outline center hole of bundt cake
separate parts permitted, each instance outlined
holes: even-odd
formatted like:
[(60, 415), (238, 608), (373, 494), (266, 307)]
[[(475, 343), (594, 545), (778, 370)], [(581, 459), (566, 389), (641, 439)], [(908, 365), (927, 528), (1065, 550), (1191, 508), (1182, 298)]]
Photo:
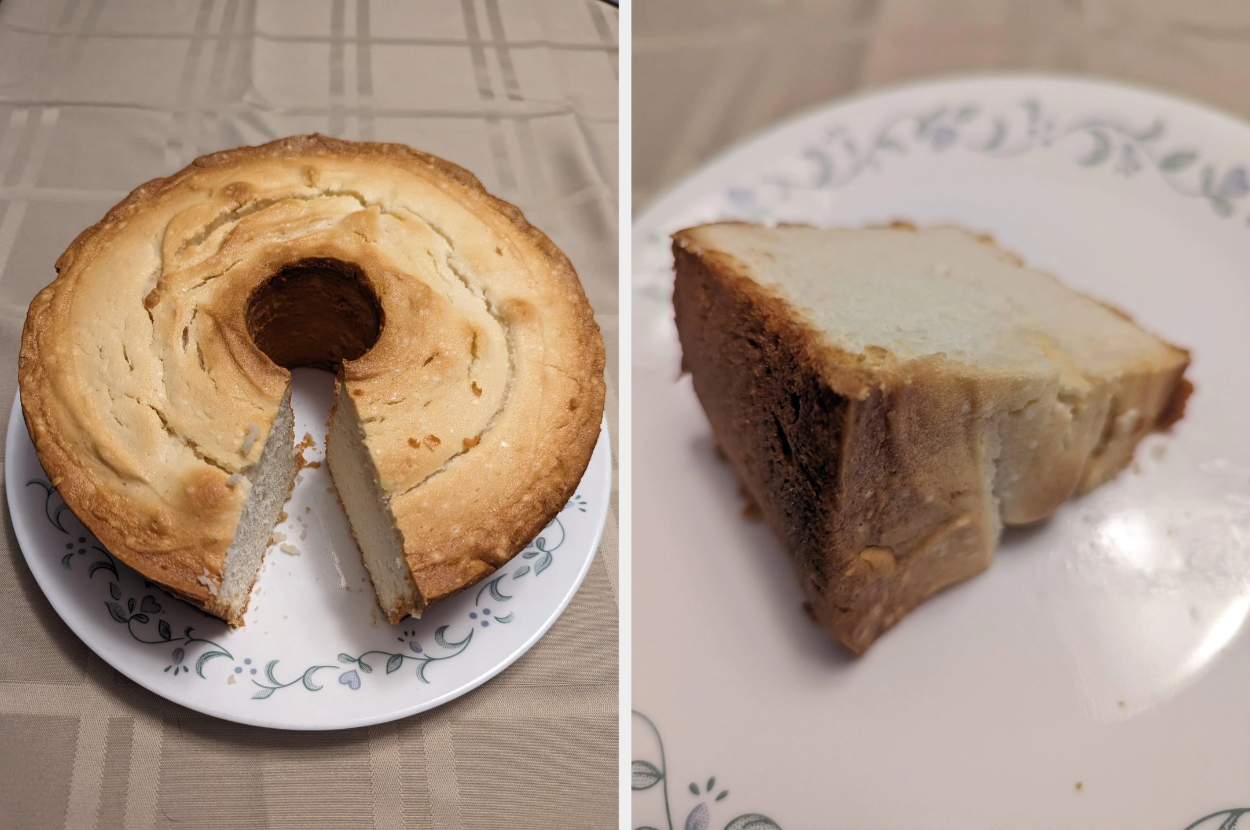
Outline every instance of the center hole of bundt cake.
[(361, 357), (377, 342), (383, 323), (381, 306), (362, 269), (354, 264), (334, 259), (304, 259), (283, 267), (252, 293), (247, 311), (248, 330), (256, 345), (278, 365), (288, 368), (308, 366), (334, 371), (340, 362)]

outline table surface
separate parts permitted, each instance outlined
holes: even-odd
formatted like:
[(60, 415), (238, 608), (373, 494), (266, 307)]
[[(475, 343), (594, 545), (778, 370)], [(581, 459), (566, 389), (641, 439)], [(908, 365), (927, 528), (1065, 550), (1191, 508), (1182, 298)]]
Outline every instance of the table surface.
[[(617, 12), (597, 0), (427, 0), (3, 0), (0, 4), (0, 401), (12, 400), (20, 333), (29, 300), (54, 276), (53, 261), (75, 236), (141, 182), (176, 171), (202, 153), (314, 130), (339, 137), (403, 142), (444, 157), (475, 172), (491, 192), (516, 204), (566, 252), (578, 270), (608, 345), (608, 421), (617, 435)], [(167, 702), (117, 674), (86, 648), (55, 615), (25, 564), (6, 515), (0, 553), (0, 828), (310, 827), (616, 827), (618, 806), (617, 513), (615, 487), (604, 540), (586, 581), (563, 616), (535, 647), (491, 683), (431, 712), (381, 726), (330, 733), (285, 733), (218, 721)]]
[(1250, 4), (1240, 0), (820, 0), (636, 0), (633, 15), (633, 209), (636, 214), (708, 158), (780, 120), (832, 99), (922, 76), (993, 71), (1044, 71), (1124, 80), (1195, 99), (1250, 118)]

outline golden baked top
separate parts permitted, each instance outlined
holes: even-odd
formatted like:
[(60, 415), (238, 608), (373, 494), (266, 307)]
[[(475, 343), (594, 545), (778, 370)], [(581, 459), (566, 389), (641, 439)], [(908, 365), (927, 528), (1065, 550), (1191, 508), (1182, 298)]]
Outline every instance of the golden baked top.
[(245, 475), (256, 464), (289, 383), (288, 365), (338, 366), (364, 424), (365, 440), (402, 535), (409, 563), (428, 572), (430, 585), (453, 585), (500, 565), (536, 533), (574, 490), (597, 439), (604, 397), (602, 340), (575, 273), (566, 257), (514, 207), (488, 195), (473, 175), (445, 161), (400, 145), (345, 142), (313, 135), (205, 156), (173, 176), (144, 184), (76, 239), (57, 262), (58, 278), (33, 300), (24, 330), (19, 367), (23, 411), (41, 461), (66, 502), (115, 555), (150, 577), (210, 608), (250, 484)]

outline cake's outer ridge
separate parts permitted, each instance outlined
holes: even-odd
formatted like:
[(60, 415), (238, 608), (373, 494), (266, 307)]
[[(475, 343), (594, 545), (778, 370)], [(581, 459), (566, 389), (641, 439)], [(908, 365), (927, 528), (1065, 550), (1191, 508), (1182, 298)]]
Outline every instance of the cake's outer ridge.
[[(345, 355), (339, 371), (363, 416), (364, 431), (423, 597), (434, 600), (488, 573), (520, 549), (571, 497), (597, 440), (604, 398), (602, 341), (574, 269), (561, 251), (513, 206), (492, 196), (464, 169), (402, 145), (348, 142), (313, 134), (207, 155), (172, 176), (143, 184), (76, 239), (56, 262), (58, 277), (31, 302), (18, 361), (23, 413), (41, 462), (68, 505), (115, 555), (150, 578), (235, 624), (242, 621), (216, 601), (223, 565), (255, 466), (289, 382), (289, 373), (258, 349), (247, 313), (259, 291), (286, 269), (322, 294), (339, 282), (363, 281), (359, 300), (348, 290), (321, 309), (292, 293), (264, 298), (273, 342), (292, 341), (306, 323), (331, 333), (327, 364)], [(381, 316), (377, 341), (360, 356), (352, 332), (357, 317), (375, 299)], [(359, 271), (314, 281), (323, 263), (347, 263)]]
[[(731, 235), (777, 233), (753, 226), (725, 224), (690, 229), (674, 234), (675, 308), (684, 361), (718, 443), (789, 553), (819, 623), (857, 655), (926, 597), (989, 566), (1002, 526), (1039, 520), (1076, 491), (1084, 492), (1112, 477), (1131, 460), (1133, 448), (1145, 434), (1179, 419), (1190, 387), (1183, 377), (1189, 353), (1151, 338), (1159, 346), (1139, 365), (1093, 377), (1047, 347), (1025, 361), (976, 366), (941, 353), (900, 355), (875, 340), (852, 352), (816, 322), (814, 310), (797, 302), (785, 285), (768, 281), (769, 255), (749, 264), (731, 251), (742, 242)], [(905, 244), (922, 232), (906, 226), (885, 229)], [(978, 241), (996, 256), (1010, 257), (983, 237)]]

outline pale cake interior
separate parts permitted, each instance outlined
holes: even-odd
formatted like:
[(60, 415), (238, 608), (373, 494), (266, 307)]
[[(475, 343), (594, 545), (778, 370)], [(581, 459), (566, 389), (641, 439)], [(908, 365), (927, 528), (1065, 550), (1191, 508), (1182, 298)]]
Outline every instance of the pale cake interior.
[(344, 384), (336, 381), (335, 403), (327, 443), (327, 460), (335, 485), (366, 567), (370, 573), (380, 607), (394, 620), (423, 606), (405, 557), (403, 539), (393, 519), (386, 494), (381, 486), (376, 468), (365, 444), (364, 434), (356, 407)]
[(237, 530), (226, 555), (224, 575), (219, 591), (221, 600), (227, 604), (232, 618), (240, 618), (246, 610), (252, 586), (256, 579), (268, 544), (285, 502), (290, 494), (295, 474), (294, 423), (290, 389), (288, 388), (269, 433), (259, 461), (235, 486), (245, 486), (249, 489)]
[[(1022, 266), (1013, 255), (958, 228), (932, 227), (903, 232), (895, 228), (827, 229), (795, 226), (773, 228), (728, 224), (700, 227), (697, 237), (709, 248), (730, 252), (760, 284), (774, 286), (836, 345), (854, 354), (875, 347), (887, 349), (902, 360), (939, 354), (976, 368), (1007, 371), (1052, 370), (1056, 359), (1068, 358), (1088, 376), (1115, 376), (1128, 364), (1157, 356), (1170, 357), (1170, 349), (1157, 338), (1099, 302), (1074, 292), (1050, 276)], [(1045, 337), (1022, 337), (1021, 332), (1043, 332)]]
[[(379, 606), (393, 617), (401, 617), (423, 607), (404, 555), (402, 538), (390, 514), (388, 502), (367, 449), (356, 409), (343, 384), (336, 383), (335, 405), (327, 439), (327, 456), (330, 472), (375, 589)], [(258, 463), (235, 485), (249, 488), (238, 529), (227, 553), (224, 578), (219, 590), (221, 599), (228, 605), (232, 618), (245, 614), (251, 590), (284, 504), (292, 490), (295, 474), (294, 419), (289, 390), (284, 398)]]

